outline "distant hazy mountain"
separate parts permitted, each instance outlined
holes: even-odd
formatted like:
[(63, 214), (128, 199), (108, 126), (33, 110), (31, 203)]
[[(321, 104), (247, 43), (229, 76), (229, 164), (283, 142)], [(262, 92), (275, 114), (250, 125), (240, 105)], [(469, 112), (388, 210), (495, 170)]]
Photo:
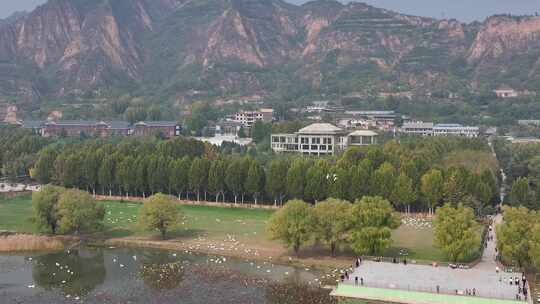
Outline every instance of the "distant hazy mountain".
[(483, 23), (463, 24), (456, 21), (440, 20), (406, 15), (358, 3), (345, 5), (335, 1), (325, 0), (313, 1), (300, 6), (277, 0), (51, 0), (29, 14), (0, 22), (0, 99), (13, 99), (26, 106), (74, 96), (108, 97), (125, 92), (149, 96), (156, 100), (179, 100), (196, 94), (198, 98), (215, 98), (235, 96), (264, 95), (279, 92), (295, 97), (311, 92), (330, 93), (412, 90), (421, 91), (446, 90), (455, 91), (493, 88), (503, 84), (523, 89), (540, 90), (540, 17), (529, 16), (523, 17), (493, 16)]

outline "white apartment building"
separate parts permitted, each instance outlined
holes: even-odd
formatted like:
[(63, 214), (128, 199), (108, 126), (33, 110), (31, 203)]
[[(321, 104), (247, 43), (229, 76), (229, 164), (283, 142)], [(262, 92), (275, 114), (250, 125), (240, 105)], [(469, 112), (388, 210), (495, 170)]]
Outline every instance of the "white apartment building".
[(401, 131), (403, 133), (416, 135), (427, 136), (432, 136), (433, 134), (433, 129), (434, 125), (433, 123), (417, 122), (408, 122), (403, 124)]
[(457, 124), (436, 124), (433, 129), (433, 136), (455, 136), (474, 137), (478, 137), (480, 132), (478, 127), (464, 126)]
[(316, 123), (303, 128), (293, 134), (271, 134), (271, 144), (273, 151), (280, 153), (285, 152), (300, 153), (306, 155), (333, 155), (342, 151), (351, 145), (355, 145), (359, 146), (375, 144), (377, 142), (376, 138), (378, 134), (368, 130), (361, 130), (350, 133), (331, 124), (325, 123)]
[(415, 135), (428, 136), (455, 136), (474, 137), (478, 137), (480, 133), (479, 128), (470, 126), (464, 126), (460, 124), (434, 124), (430, 122), (408, 122), (403, 125), (401, 129), (402, 133)]
[(241, 123), (243, 127), (251, 128), (256, 121), (271, 122), (273, 118), (273, 109), (263, 108), (257, 111), (242, 111), (235, 113), (234, 121)]

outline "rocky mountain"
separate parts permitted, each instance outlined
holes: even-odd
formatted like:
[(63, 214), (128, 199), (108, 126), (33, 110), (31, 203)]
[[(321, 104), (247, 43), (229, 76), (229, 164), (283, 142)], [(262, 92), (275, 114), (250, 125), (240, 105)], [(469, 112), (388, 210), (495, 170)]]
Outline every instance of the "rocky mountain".
[(56, 100), (90, 97), (106, 99), (127, 92), (157, 101), (180, 102), (187, 97), (216, 99), (234, 96), (263, 96), (280, 93), (282, 98), (291, 99), (310, 94), (330, 94), (410, 91), (425, 92), (439, 90), (454, 92), (491, 89), (504, 83), (517, 89), (540, 90), (540, 17), (493, 16), (482, 23), (464, 24), (454, 20), (438, 20), (401, 14), (360, 3), (343, 4), (332, 0), (319, 0), (297, 6), (278, 0), (50, 0), (32, 12), (0, 22), (0, 99), (11, 100), (29, 108)]

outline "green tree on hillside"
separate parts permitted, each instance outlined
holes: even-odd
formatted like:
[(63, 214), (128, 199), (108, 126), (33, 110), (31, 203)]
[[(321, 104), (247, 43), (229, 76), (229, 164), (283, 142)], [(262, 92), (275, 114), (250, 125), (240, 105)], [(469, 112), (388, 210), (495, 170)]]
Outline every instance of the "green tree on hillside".
[(391, 195), (391, 200), (394, 204), (394, 206), (399, 207), (409, 207), (411, 203), (412, 203), (416, 200), (417, 196), (416, 192), (414, 191), (413, 182), (409, 177), (402, 173), (398, 177), (397, 179)]
[(195, 158), (192, 163), (189, 173), (189, 184), (192, 191), (196, 193), (197, 197), (197, 201), (200, 201), (200, 192), (207, 188), (208, 178), (208, 170), (207, 161), (201, 158)]
[(133, 193), (135, 189), (135, 185), (133, 177), (135, 172), (134, 167), (135, 160), (132, 157), (128, 156), (121, 161), (118, 165), (116, 172), (116, 176), (117, 182), (124, 191), (129, 198), (130, 193)]
[(104, 158), (99, 170), (98, 175), (99, 184), (102, 186), (103, 194), (107, 190), (109, 191), (109, 195), (112, 196), (112, 190), (114, 182), (114, 178), (115, 166), (116, 166), (114, 158), (112, 155), (109, 155)]
[(313, 216), (311, 206), (304, 202), (299, 200), (293, 200), (287, 202), (284, 207), (275, 212), (270, 219), (267, 225), (267, 229), (272, 239), (283, 241), (287, 246), (292, 248), (297, 256), (301, 247), (301, 246), (309, 242), (312, 236)]
[(177, 207), (176, 207), (174, 198), (170, 196), (159, 193), (148, 198), (144, 203), (139, 212), (139, 224), (147, 230), (156, 230), (160, 232), (162, 238), (164, 239), (168, 231), (175, 227), (180, 223), (182, 215)]
[(225, 160), (221, 159), (216, 159), (218, 160), (213, 161), (210, 168), (209, 173), (208, 182), (209, 190), (215, 194), (216, 202), (218, 202), (220, 195), (225, 199), (226, 181), (227, 172), (228, 164)]
[(330, 246), (332, 256), (334, 256), (337, 248), (348, 239), (350, 230), (352, 226), (352, 218), (351, 213), (352, 205), (346, 201), (334, 199), (333, 198), (317, 203), (313, 209), (314, 221), (314, 232), (315, 238)]
[(306, 171), (308, 170), (308, 166), (306, 162), (302, 159), (295, 159), (292, 163), (288, 170), (287, 175), (286, 183), (287, 187), (287, 193), (290, 198), (295, 199), (304, 199), (304, 191), (306, 184)]
[(238, 200), (238, 195), (244, 191), (245, 177), (246, 179), (247, 173), (245, 170), (244, 159), (240, 158), (237, 158), (230, 163), (227, 170), (226, 177), (226, 184), (229, 190), (233, 192), (234, 198), (234, 203), (237, 204)]
[(258, 144), (259, 143), (270, 140), (270, 136), (272, 131), (272, 124), (270, 123), (265, 123), (261, 121), (256, 121), (251, 129), (251, 136), (254, 142)]
[(254, 199), (254, 203), (256, 204), (258, 203), (258, 199), (261, 194), (264, 190), (265, 176), (264, 170), (260, 164), (255, 161), (251, 161), (250, 165), (245, 183), (245, 188), (248, 194), (252, 195)]
[(327, 197), (328, 185), (331, 179), (333, 182), (334, 177), (329, 175), (327, 168), (323, 163), (319, 161), (314, 165), (309, 168), (306, 173), (306, 184), (304, 192), (305, 192), (305, 198), (311, 201), (317, 202), (323, 200)]
[(330, 172), (331, 178), (329, 182), (329, 196), (339, 199), (345, 200), (349, 199), (349, 195), (351, 184), (351, 178), (349, 174), (349, 170), (344, 169), (336, 166)]
[(477, 232), (478, 228), (478, 224), (476, 223), (473, 210), (460, 204), (457, 208), (453, 207), (449, 204), (446, 204), (442, 207), (437, 209), (436, 215), (434, 219), (435, 243), (445, 254), (452, 262), (462, 262), (471, 257), (478, 252), (480, 244), (480, 237)]
[(48, 186), (44, 186), (40, 191), (32, 193), (32, 201), (33, 217), (40, 232), (56, 234), (58, 226), (58, 210), (57, 205), (61, 195), (66, 189), (50, 185)]
[(78, 234), (81, 233), (91, 232), (102, 229), (105, 210), (103, 206), (95, 201), (89, 193), (79, 190), (71, 189), (65, 191), (61, 194), (57, 205), (58, 231), (63, 234), (72, 233)]
[(497, 246), (504, 260), (509, 263), (517, 263), (519, 267), (526, 265), (530, 260), (529, 255), (530, 245), (530, 233), (533, 227), (538, 221), (538, 214), (523, 207), (509, 207), (505, 206), (503, 214), (504, 222), (496, 227), (498, 241)]
[(352, 214), (354, 226), (352, 230), (352, 234), (351, 239), (352, 243), (352, 247), (356, 254), (361, 255), (382, 255), (385, 249), (389, 248), (392, 243), (391, 234), (393, 229), (398, 228), (400, 224), (400, 217), (394, 210), (390, 202), (378, 196), (374, 197), (365, 196), (360, 200), (356, 201), (352, 208)]
[(443, 177), (441, 171), (433, 169), (428, 172), (422, 176), (421, 181), (421, 191), (429, 207), (430, 213), (433, 213), (434, 208), (439, 204), (443, 197)]
[(284, 197), (287, 192), (287, 184), (288, 163), (284, 160), (280, 159), (276, 159), (271, 161), (267, 171), (266, 182), (266, 189), (267, 193), (273, 197), (276, 205), (279, 202), (281, 205)]
[(510, 203), (513, 206), (524, 206), (529, 208), (533, 207), (533, 195), (529, 185), (529, 179), (525, 177), (520, 177), (512, 184), (511, 191), (509, 195)]
[(54, 173), (54, 162), (59, 154), (55, 148), (45, 148), (39, 153), (39, 157), (32, 171), (32, 178), (33, 178), (43, 185), (51, 183), (53, 181)]
[(170, 182), (174, 191), (178, 196), (180, 200), (182, 197), (182, 193), (187, 192), (189, 188), (189, 172), (191, 167), (191, 163), (189, 158), (190, 157), (186, 156), (173, 162), (173, 168), (171, 173), (169, 177), (170, 178)]
[(394, 167), (391, 163), (385, 162), (373, 173), (373, 180), (374, 192), (378, 195), (384, 197), (385, 199), (389, 199), (392, 193), (393, 187), (395, 185), (396, 177), (396, 171)]
[(538, 223), (534, 225), (530, 234), (529, 249), (529, 256), (531, 260), (532, 263), (536, 269), (540, 269), (540, 223), (539, 225)]
[(353, 200), (360, 199), (364, 196), (369, 195), (371, 190), (371, 183), (370, 179), (371, 177), (369, 167), (366, 163), (363, 162), (356, 166), (351, 167), (350, 171), (351, 180), (351, 184), (349, 192), (349, 197)]

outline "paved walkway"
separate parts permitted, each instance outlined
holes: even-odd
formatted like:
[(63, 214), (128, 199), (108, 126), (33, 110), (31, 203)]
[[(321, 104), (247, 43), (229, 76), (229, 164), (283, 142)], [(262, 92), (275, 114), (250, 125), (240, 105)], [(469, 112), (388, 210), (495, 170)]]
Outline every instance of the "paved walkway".
[[(483, 298), (509, 300), (515, 300), (518, 292), (518, 287), (509, 283), (510, 278), (521, 277), (520, 273), (496, 273), (495, 249), (496, 239), (494, 226), (491, 234), (494, 238), (485, 249), (480, 263), (471, 269), (452, 269), (448, 267), (437, 267), (411, 264), (410, 261), (407, 265), (401, 264), (385, 263), (369, 261), (365, 261), (350, 275), (350, 279), (344, 284), (359, 289), (363, 288), (353, 286), (355, 277), (362, 278), (364, 282), (364, 286), (379, 289), (389, 289), (407, 291), (413, 291), (436, 294), (438, 285), (440, 294), (451, 295), (460, 295), (459, 299), (466, 295), (466, 290), (476, 289), (476, 298)], [(495, 224), (502, 222), (502, 216), (498, 215), (494, 220)], [(451, 303), (449, 302), (429, 302), (433, 303)]]
[(412, 304), (495, 304), (521, 304), (525, 302), (511, 300), (489, 299), (479, 297), (465, 296), (457, 296), (410, 291), (364, 287), (361, 288), (349, 285), (343, 285), (343, 284), (331, 293), (331, 295), (340, 297), (366, 299), (384, 302)]

